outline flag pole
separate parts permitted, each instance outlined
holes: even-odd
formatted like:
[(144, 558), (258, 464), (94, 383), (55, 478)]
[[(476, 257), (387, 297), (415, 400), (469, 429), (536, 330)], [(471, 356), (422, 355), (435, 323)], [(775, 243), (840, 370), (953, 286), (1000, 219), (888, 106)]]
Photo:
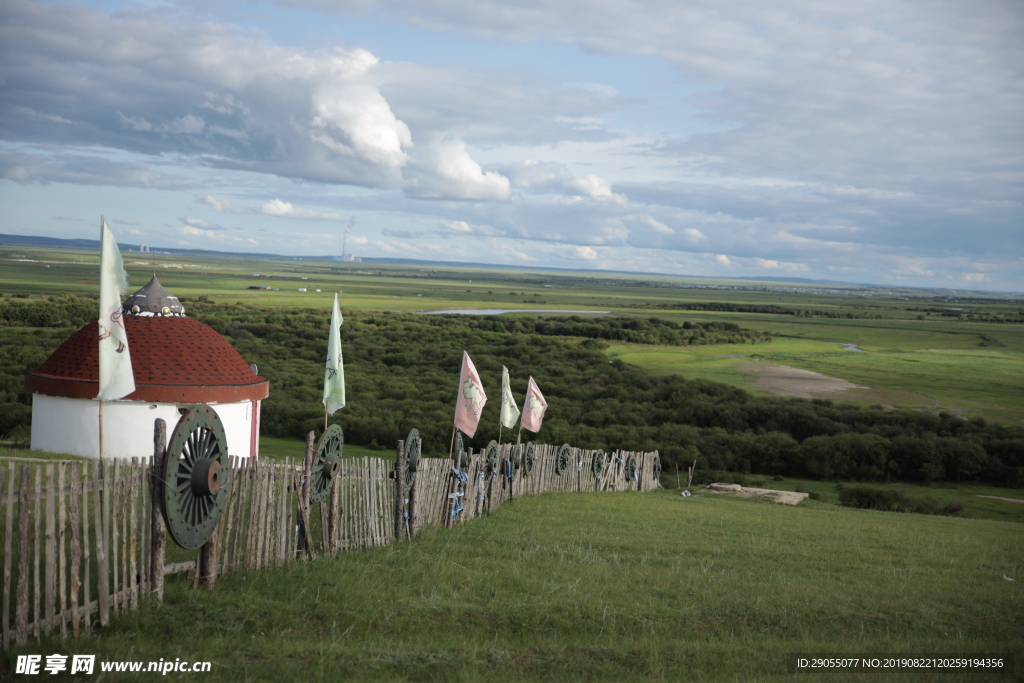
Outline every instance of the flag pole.
[(453, 429), (451, 439), (449, 455), (450, 459), (452, 458), (453, 454), (454, 440), (456, 433), (456, 428), (453, 424)]
[(517, 445), (522, 442), (521, 441), (521, 436), (522, 424), (520, 421), (519, 431), (518, 429), (517, 438)]

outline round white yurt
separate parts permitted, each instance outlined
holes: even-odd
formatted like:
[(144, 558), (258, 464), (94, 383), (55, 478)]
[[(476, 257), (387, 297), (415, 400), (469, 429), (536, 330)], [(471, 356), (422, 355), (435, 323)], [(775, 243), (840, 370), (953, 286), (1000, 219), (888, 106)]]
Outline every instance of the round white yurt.
[[(164, 418), (169, 435), (181, 416), (190, 406), (205, 404), (214, 409), (223, 423), (230, 455), (254, 457), (258, 455), (260, 403), (269, 393), (269, 381), (256, 373), (227, 340), (210, 327), (186, 315), (178, 298), (170, 294), (155, 277), (145, 286), (127, 298), (122, 307), (136, 390), (121, 400), (103, 402), (103, 456), (120, 458), (153, 455), (154, 418)], [(37, 369), (27, 372), (25, 386), (33, 396), (31, 448), (99, 458), (98, 323), (94, 320), (70, 337)]]

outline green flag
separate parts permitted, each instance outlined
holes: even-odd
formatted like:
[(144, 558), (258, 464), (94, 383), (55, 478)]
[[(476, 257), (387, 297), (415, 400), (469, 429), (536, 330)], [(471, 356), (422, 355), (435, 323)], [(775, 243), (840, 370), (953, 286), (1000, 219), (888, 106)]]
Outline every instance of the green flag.
[(340, 327), (343, 322), (343, 318), (339, 308), (337, 294), (335, 294), (330, 328), (323, 394), (323, 400), (327, 413), (332, 414), (346, 405), (342, 351), (340, 339)]
[(508, 369), (504, 365), (502, 368), (502, 395), (500, 413), (500, 419), (502, 426), (509, 429), (513, 427), (520, 416), (520, 412), (512, 395), (509, 384), (510, 384)]

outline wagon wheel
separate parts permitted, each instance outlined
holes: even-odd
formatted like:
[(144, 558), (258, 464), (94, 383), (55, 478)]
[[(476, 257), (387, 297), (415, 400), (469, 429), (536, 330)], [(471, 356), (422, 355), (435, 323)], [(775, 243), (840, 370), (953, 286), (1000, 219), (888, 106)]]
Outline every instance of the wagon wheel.
[(498, 446), (496, 441), (492, 440), (486, 447), (486, 463), (485, 472), (488, 477), (492, 476), (497, 473), (498, 459)]
[(465, 451), (462, 434), (460, 431), (456, 430), (453, 453), (453, 458), (456, 468), (462, 471), (467, 471), (469, 462), (468, 454)]
[(226, 493), (228, 454), (226, 437), (221, 420), (210, 407), (202, 405), (191, 408), (181, 417), (172, 434), (163, 465), (163, 513), (172, 538), (181, 548), (190, 549), (200, 547), (209, 539), (216, 527), (224, 505)]
[(659, 456), (654, 458), (653, 467), (653, 477), (654, 481), (660, 481), (660, 476), (662, 469), (661, 461)]
[(415, 482), (418, 465), (421, 455), (421, 440), (417, 429), (413, 428), (410, 431), (405, 442), (405, 458), (404, 489), (407, 496)]
[(600, 477), (603, 471), (606, 459), (604, 451), (599, 449), (594, 453), (592, 461), (592, 472), (595, 477)]
[(533, 443), (526, 444), (525, 453), (523, 459), (523, 464), (524, 476), (527, 477), (531, 475), (534, 467), (535, 457), (535, 447)]
[(523, 454), (524, 448), (522, 444), (516, 444), (513, 449), (512, 453), (513, 467), (514, 471), (520, 471), (523, 467)]
[(557, 456), (555, 472), (559, 475), (563, 474), (568, 467), (570, 459), (570, 448), (569, 444), (563, 444), (559, 449)]
[(637, 460), (635, 455), (630, 455), (625, 464), (625, 471), (628, 481), (633, 481), (637, 479)]
[(310, 503), (315, 504), (321, 503), (331, 491), (336, 477), (341, 468), (342, 454), (344, 443), (344, 436), (342, 428), (335, 424), (330, 426), (320, 439), (312, 469), (310, 492)]

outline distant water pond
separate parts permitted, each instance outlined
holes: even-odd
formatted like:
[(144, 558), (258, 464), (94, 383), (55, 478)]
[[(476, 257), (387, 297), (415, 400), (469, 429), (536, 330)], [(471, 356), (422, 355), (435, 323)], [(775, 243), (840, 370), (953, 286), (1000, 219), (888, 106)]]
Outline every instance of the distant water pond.
[(545, 313), (578, 314), (591, 315), (598, 314), (602, 315), (611, 313), (608, 311), (578, 310), (542, 309), (451, 309), (449, 310), (425, 311), (418, 312), (425, 315), (440, 314), (483, 315), (499, 315), (507, 313)]
[(843, 346), (845, 350), (860, 352), (865, 352), (864, 350), (859, 348), (856, 344), (842, 343), (832, 342), (833, 344), (837, 344)]

